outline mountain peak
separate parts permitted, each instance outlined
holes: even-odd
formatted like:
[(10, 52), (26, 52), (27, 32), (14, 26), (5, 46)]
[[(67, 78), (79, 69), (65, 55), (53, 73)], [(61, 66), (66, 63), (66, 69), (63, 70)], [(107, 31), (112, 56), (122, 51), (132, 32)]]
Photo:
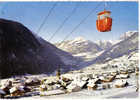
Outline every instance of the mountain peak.
[(76, 41), (82, 41), (85, 40), (83, 41), (87, 40), (85, 38), (80, 36), (81, 37), (77, 37), (73, 40)]
[(120, 36), (120, 40), (123, 40), (131, 36), (137, 32), (139, 31), (128, 31), (126, 32)]
[(76, 38), (69, 43), (69, 44), (73, 44), (77, 43), (86, 42), (87, 40), (83, 37), (76, 37)]

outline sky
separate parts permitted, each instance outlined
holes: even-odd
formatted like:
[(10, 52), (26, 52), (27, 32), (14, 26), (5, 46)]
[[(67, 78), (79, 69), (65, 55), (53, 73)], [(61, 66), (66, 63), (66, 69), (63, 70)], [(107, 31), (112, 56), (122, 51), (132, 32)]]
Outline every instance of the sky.
[[(77, 5), (78, 5), (76, 10), (71, 16), (65, 23), (63, 27), (61, 28), (50, 42), (54, 43), (55, 42), (61, 42), (67, 34), (69, 34), (91, 11), (91, 10), (95, 9), (79, 27), (66, 39), (69, 40), (73, 39), (77, 37), (84, 37), (85, 39), (94, 41), (101, 40), (114, 40), (118, 39), (120, 35), (128, 31), (138, 31), (138, 2), (127, 2), (129, 1), (123, 2), (105, 2), (107, 3), (101, 2), (97, 2), (93, 1), (95, 2), (0, 2), (0, 18), (3, 18), (20, 22), (36, 34), (46, 40), (49, 40), (52, 35), (62, 23), (67, 16), (69, 16), (76, 4)], [(96, 24), (97, 16), (98, 13), (104, 10), (104, 6), (106, 3), (106, 10), (112, 11), (111, 12), (111, 16), (113, 20), (112, 26), (112, 30), (109, 32), (98, 32), (96, 28)], [(40, 31), (38, 34), (37, 31), (42, 23), (44, 19), (48, 14), (50, 10), (55, 3), (56, 3), (56, 5), (49, 17), (47, 19), (44, 25)]]

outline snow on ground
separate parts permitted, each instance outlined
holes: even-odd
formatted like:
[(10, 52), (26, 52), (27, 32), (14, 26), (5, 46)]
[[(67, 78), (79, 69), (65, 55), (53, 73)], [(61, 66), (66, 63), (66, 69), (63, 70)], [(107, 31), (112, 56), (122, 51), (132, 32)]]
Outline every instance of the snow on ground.
[(108, 98), (138, 98), (138, 92), (135, 91), (136, 88), (132, 86), (128, 86), (130, 87), (120, 88), (114, 88), (106, 90), (98, 90), (94, 91), (84, 90), (78, 92), (74, 92), (67, 94), (56, 95), (50, 96), (41, 96), (43, 97), (37, 96), (33, 97), (29, 97), (19, 98), (22, 100), (26, 100), (24, 99), (28, 100), (35, 99), (44, 100), (48, 99), (46, 100), (59, 99), (57, 100), (61, 99), (65, 99), (63, 100), (68, 99), (73, 99), (71, 100), (76, 99), (81, 100), (85, 100), (90, 99), (88, 100), (95, 98), (103, 98), (101, 99), (105, 98), (103, 99)]

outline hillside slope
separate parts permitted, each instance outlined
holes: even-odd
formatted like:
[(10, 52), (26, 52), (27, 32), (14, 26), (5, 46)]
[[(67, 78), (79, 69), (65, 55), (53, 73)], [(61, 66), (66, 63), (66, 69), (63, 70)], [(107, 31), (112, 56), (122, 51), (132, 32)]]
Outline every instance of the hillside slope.
[(123, 54), (128, 54), (134, 51), (137, 51), (138, 49), (138, 32), (134, 32), (133, 35), (132, 35), (124, 40), (120, 41), (120, 42), (112, 46), (110, 49), (106, 50), (99, 56), (93, 61), (96, 62), (101, 62), (99, 63), (103, 62), (102, 63), (108, 60), (109, 60), (125, 55)]
[(59, 56), (55, 54), (55, 50), (54, 52), (49, 46), (47, 47), (46, 47), (40, 43), (28, 28), (17, 22), (3, 19), (0, 19), (0, 75), (2, 78), (11, 76), (12, 75), (18, 75), (27, 73), (32, 74), (47, 73), (51, 73), (56, 70), (56, 69), (61, 68), (63, 69), (65, 65), (63, 61), (61, 60)]

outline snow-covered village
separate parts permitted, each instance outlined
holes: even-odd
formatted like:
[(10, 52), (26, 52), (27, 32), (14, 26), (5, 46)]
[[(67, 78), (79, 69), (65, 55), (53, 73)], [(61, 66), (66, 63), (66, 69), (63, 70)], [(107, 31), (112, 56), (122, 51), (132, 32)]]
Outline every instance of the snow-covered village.
[(101, 99), (131, 98), (136, 99), (139, 97), (139, 42), (138, 19), (138, 1), (124, 1), (98, 0), (101, 2), (95, 1), (85, 2), (75, 1), (77, 2), (65, 1), (67, 2), (61, 1), (50, 2), (46, 1), (42, 2), (39, 1), (35, 2), (17, 2), (10, 2), (0, 1), (0, 99), (34, 100), (39, 99), (37, 100), (67, 99), (92, 100), (96, 98)]

